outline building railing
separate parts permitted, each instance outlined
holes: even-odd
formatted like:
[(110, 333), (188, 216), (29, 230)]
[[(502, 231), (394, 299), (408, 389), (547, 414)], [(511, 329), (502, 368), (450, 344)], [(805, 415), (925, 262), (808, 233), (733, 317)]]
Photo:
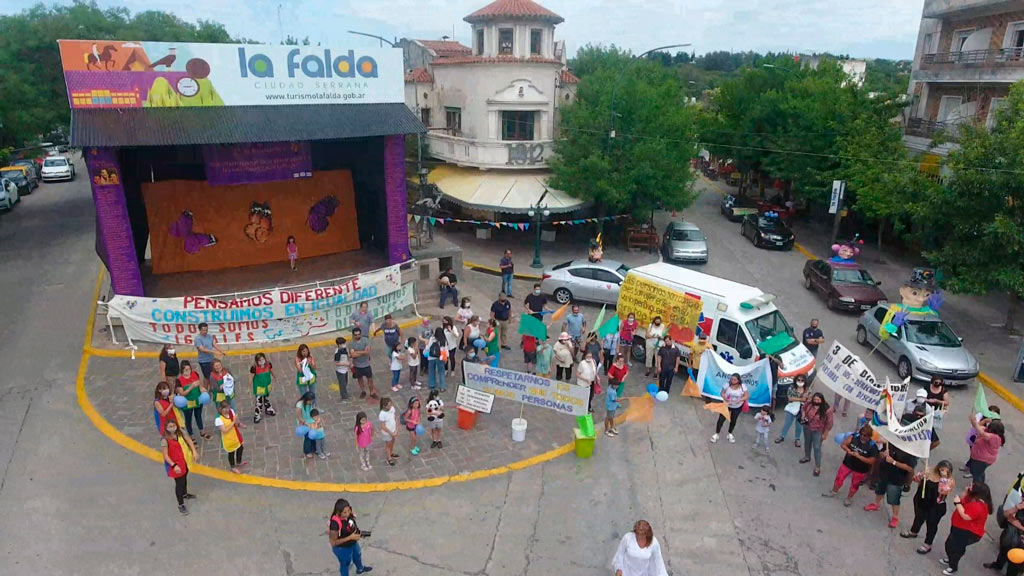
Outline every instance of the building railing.
[(542, 169), (547, 167), (547, 162), (554, 150), (554, 140), (512, 141), (479, 140), (471, 138), (452, 136), (433, 129), (426, 135), (426, 146), (431, 155), (444, 161), (461, 165), (485, 168), (520, 169)]
[(957, 141), (960, 137), (960, 126), (964, 123), (972, 122), (973, 118), (966, 118), (954, 123), (938, 121), (915, 117), (911, 117), (907, 121), (905, 132), (908, 135), (932, 139), (942, 133), (949, 141)]
[(941, 65), (981, 66), (1003, 64), (1024, 66), (1024, 48), (1014, 47), (1010, 48), (978, 50), (970, 50), (955, 52), (946, 52), (927, 54), (922, 56), (922, 66)]

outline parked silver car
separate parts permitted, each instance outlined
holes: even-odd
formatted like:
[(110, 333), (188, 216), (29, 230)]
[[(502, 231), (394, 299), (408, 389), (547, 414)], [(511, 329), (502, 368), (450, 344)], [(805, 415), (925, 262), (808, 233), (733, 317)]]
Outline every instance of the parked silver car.
[(708, 263), (708, 253), (707, 238), (696, 225), (688, 222), (673, 221), (668, 224), (663, 237), (662, 248), (662, 255), (665, 261), (680, 261), (685, 262)]
[(977, 377), (979, 370), (978, 360), (963, 346), (962, 340), (936, 315), (910, 315), (902, 327), (879, 344), (879, 330), (888, 309), (884, 304), (864, 312), (859, 321), (856, 331), (856, 342), (866, 346), (878, 346), (878, 351), (896, 364), (899, 378), (912, 377), (919, 380), (929, 380), (933, 376), (941, 376), (949, 386), (965, 385)]
[(15, 204), (20, 202), (20, 197), (17, 185), (7, 178), (0, 178), (0, 206), (6, 211), (12, 210)]
[(617, 304), (620, 287), (629, 268), (620, 262), (609, 260), (593, 263), (586, 258), (562, 263), (544, 270), (541, 285), (542, 293), (552, 295), (559, 304), (578, 300), (612, 304)]

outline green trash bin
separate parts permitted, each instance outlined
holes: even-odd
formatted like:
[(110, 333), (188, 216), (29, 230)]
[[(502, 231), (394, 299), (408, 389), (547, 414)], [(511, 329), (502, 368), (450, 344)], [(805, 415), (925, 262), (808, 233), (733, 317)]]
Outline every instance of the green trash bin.
[(595, 436), (593, 418), (592, 414), (586, 414), (586, 415), (577, 417), (578, 426), (584, 437), (591, 437)]
[(581, 459), (587, 459), (592, 457), (595, 443), (595, 438), (593, 435), (587, 436), (578, 428), (574, 428), (574, 445), (576, 456)]

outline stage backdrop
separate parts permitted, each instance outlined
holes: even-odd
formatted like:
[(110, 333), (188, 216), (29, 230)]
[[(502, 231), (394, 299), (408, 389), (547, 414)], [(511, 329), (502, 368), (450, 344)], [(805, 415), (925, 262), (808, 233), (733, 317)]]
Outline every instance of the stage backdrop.
[[(176, 180), (141, 184), (149, 224), (153, 274), (214, 270), (287, 261), (286, 243), (289, 235), (296, 237), (299, 259), (360, 249), (353, 184), (350, 170), (313, 172), (312, 178), (228, 186), (211, 186), (208, 182)], [(335, 206), (329, 217), (325, 214), (325, 207)], [(310, 224), (311, 209), (314, 214), (314, 228)]]

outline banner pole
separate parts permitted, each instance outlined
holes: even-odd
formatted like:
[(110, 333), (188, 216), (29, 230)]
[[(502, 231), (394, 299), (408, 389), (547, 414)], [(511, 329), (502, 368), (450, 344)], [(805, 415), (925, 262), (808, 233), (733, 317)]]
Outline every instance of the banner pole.
[(922, 481), (920, 482), (921, 488), (921, 498), (923, 499), (925, 496), (925, 489), (929, 468), (929, 460), (930, 459), (926, 458), (923, 472)]

